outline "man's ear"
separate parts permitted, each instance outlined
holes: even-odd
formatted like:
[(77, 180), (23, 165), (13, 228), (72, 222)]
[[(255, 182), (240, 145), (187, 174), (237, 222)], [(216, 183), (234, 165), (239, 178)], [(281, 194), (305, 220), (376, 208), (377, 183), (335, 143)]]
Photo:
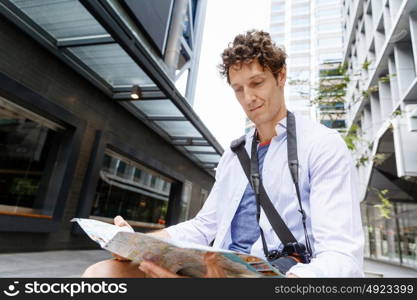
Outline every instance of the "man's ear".
[(287, 72), (286, 70), (286, 66), (284, 65), (281, 69), (279, 73), (278, 72), (277, 80), (278, 86), (283, 88), (284, 87), (286, 82), (286, 79), (287, 75), (286, 77)]

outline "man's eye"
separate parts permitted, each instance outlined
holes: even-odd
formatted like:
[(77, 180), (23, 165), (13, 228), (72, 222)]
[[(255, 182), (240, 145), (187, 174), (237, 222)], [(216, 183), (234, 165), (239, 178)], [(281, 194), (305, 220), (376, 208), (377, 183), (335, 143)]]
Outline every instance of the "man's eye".
[(255, 85), (256, 86), (257, 86), (263, 83), (263, 81), (259, 81), (254, 83)]

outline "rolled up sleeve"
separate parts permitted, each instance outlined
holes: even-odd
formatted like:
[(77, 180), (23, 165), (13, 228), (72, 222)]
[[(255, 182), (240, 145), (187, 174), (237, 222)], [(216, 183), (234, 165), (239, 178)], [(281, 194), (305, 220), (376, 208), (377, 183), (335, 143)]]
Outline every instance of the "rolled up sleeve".
[(231, 153), (228, 148), (222, 156), (217, 167), (215, 179), (216, 179), (214, 184), (202, 208), (194, 218), (189, 220), (169, 227), (165, 229), (171, 237), (173, 239), (181, 241), (185, 241), (205, 245), (209, 245), (214, 239), (217, 232), (218, 224), (217, 225), (218, 206), (218, 202), (221, 197), (222, 173), (222, 169), (226, 162), (230, 157)]
[(358, 185), (356, 170), (350, 153), (340, 135), (336, 133), (329, 133), (324, 138), (319, 140), (312, 148), (309, 159), (310, 184), (310, 213), (314, 250), (313, 258), (310, 264), (298, 264), (291, 268), (287, 274), (291, 273), (301, 277), (363, 277), (363, 252), (364, 240), (357, 189)]

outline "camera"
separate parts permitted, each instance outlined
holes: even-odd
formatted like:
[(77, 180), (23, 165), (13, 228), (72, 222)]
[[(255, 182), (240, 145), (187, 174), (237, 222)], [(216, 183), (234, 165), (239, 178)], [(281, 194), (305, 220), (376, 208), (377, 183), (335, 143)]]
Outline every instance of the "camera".
[(277, 250), (273, 250), (268, 252), (267, 259), (268, 261), (283, 274), (284, 274), (293, 266), (298, 263), (310, 263), (311, 259), (310, 253), (306, 249), (306, 248), (303, 244), (295, 242), (296, 243), (290, 243), (285, 245), (281, 251)]

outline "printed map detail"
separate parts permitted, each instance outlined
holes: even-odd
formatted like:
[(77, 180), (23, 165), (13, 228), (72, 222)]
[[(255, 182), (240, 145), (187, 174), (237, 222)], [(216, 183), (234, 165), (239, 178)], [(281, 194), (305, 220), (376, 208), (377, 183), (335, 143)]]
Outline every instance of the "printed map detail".
[(126, 258), (139, 263), (145, 259), (150, 260), (172, 272), (187, 276), (196, 277), (203, 277), (206, 273), (206, 268), (203, 259), (204, 255), (208, 252), (214, 252), (218, 253), (219, 264), (224, 269), (226, 276), (232, 278), (241, 277), (285, 277), (281, 273), (266, 261), (260, 258), (241, 253), (195, 244), (157, 238), (145, 234), (132, 231), (130, 227), (120, 227), (96, 220), (76, 218), (70, 221), (77, 222), (90, 238), (99, 244), (102, 248)]

